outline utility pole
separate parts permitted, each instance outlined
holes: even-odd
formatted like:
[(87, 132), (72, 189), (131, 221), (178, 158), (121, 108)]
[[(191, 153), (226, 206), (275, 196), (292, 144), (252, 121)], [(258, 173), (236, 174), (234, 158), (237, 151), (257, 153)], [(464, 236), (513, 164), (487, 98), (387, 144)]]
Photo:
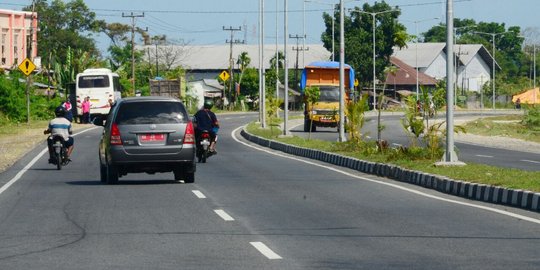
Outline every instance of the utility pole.
[(301, 51), (303, 52), (309, 50), (309, 49), (304, 47), (300, 48), (299, 45), (299, 39), (305, 39), (305, 36), (300, 36), (297, 34), (295, 35), (289, 35), (289, 38), (296, 39), (296, 47), (292, 47), (293, 51), (296, 51), (296, 55), (295, 72), (295, 86), (298, 86), (298, 72), (299, 56), (299, 52)]
[[(30, 33), (30, 44), (26, 45), (30, 48), (29, 49), (27, 57), (32, 61), (33, 61), (33, 53), (34, 31), (34, 27), (35, 5), (35, 1), (32, 1), (32, 6), (31, 21), (30, 26), (31, 24)], [(27, 105), (27, 124), (31, 123), (30, 122), (30, 88), (31, 82), (32, 80), (31, 75), (30, 73), (27, 77), (26, 93)], [(16, 63), (17, 65), (20, 63)]]
[(244, 44), (245, 42), (246, 41), (234, 40), (233, 41), (235, 31), (241, 31), (241, 27), (235, 28), (234, 29), (231, 25), (229, 28), (225, 28), (225, 26), (223, 26), (223, 30), (226, 31), (230, 31), (230, 35), (231, 39), (225, 42), (230, 44), (230, 48), (229, 67), (229, 72), (230, 76), (229, 81), (229, 89), (228, 98), (230, 103), (231, 101), (231, 95), (233, 84), (233, 77), (234, 79), (233, 70), (234, 65), (233, 60), (233, 55), (232, 57), (233, 51), (233, 44)]
[(122, 12), (122, 17), (130, 17), (132, 21), (131, 34), (131, 39), (132, 59), (132, 86), (134, 92), (135, 90), (135, 66), (134, 47), (134, 42), (135, 22), (135, 18), (140, 17), (144, 17), (144, 11), (142, 14), (136, 15), (132, 12), (131, 11), (130, 15), (126, 15), (123, 13)]

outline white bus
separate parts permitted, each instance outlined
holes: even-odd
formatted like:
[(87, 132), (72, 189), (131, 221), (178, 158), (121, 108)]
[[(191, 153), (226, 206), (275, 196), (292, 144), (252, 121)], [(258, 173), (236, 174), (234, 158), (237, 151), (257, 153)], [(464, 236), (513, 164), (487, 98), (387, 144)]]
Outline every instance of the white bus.
[(120, 78), (118, 74), (114, 73), (109, 69), (103, 68), (98, 68), (94, 69), (86, 69), (81, 73), (77, 74), (76, 79), (75, 93), (77, 106), (77, 117), (82, 117), (82, 103), (85, 97), (89, 97), (91, 105), (90, 110), (90, 115), (108, 114), (112, 103), (121, 97), (121, 91)]

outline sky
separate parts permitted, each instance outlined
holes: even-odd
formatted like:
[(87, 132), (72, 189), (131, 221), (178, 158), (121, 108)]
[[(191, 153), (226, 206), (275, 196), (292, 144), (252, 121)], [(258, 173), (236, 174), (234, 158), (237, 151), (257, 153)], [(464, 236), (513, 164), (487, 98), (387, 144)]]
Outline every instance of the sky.
[[(212, 45), (224, 44), (231, 39), (230, 32), (222, 28), (241, 28), (243, 31), (235, 31), (233, 39), (244, 40), (248, 44), (258, 44), (259, 0), (233, 0), (229, 1), (213, 0), (85, 0), (86, 5), (97, 14), (97, 18), (105, 20), (109, 23), (116, 22), (131, 24), (131, 18), (125, 15), (145, 15), (134, 19), (136, 26), (147, 30), (150, 35), (166, 35), (169, 41), (180, 43)], [(468, 18), (477, 21), (505, 23), (506, 26), (519, 26), (523, 29), (530, 27), (540, 28), (540, 21), (537, 16), (540, 11), (540, 0), (453, 0), (454, 17), (462, 19)], [(340, 0), (287, 0), (288, 19), (288, 34), (302, 36), (305, 32), (307, 44), (321, 44), (320, 37), (324, 29), (322, 13), (331, 9)], [(440, 22), (445, 22), (446, 14), (446, 0), (385, 0), (390, 6), (400, 6), (402, 13), (399, 19), (406, 27), (410, 34), (416, 34), (416, 25), (420, 34)], [(264, 20), (265, 44), (276, 44), (276, 25), (278, 32), (278, 44), (284, 45), (284, 0), (264, 0), (265, 16)], [(11, 9), (20, 10), (23, 5), (29, 5), (32, 0), (0, 0), (0, 9)], [(345, 0), (345, 9), (363, 5), (365, 3), (374, 4), (374, 0)], [(101, 51), (106, 55), (106, 49), (110, 44), (106, 37), (100, 36), (95, 38)], [(292, 46), (297, 40), (288, 38), (287, 43)]]

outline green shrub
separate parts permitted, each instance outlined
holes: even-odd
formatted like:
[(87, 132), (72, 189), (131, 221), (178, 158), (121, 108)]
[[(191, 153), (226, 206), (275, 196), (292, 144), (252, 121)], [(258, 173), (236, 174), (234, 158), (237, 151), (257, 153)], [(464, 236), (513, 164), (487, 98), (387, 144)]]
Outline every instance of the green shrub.
[(534, 106), (529, 106), (525, 115), (524, 113), (524, 119), (523, 121), (526, 126), (531, 129), (535, 131), (540, 131), (540, 107)]

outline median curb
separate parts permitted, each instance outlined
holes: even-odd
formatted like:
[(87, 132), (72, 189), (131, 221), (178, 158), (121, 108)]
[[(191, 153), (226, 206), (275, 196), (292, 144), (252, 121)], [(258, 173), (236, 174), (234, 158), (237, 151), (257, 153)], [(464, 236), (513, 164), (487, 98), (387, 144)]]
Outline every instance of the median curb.
[(540, 193), (523, 190), (515, 190), (506, 188), (463, 181), (451, 179), (447, 177), (407, 169), (394, 165), (389, 164), (372, 162), (344, 156), (338, 154), (291, 145), (253, 135), (242, 129), (241, 134), (244, 138), (259, 145), (290, 154), (326, 162), (335, 165), (352, 169), (360, 172), (374, 175), (435, 190), (444, 193), (457, 196), (468, 199), (509, 206), (532, 211), (540, 212)]

